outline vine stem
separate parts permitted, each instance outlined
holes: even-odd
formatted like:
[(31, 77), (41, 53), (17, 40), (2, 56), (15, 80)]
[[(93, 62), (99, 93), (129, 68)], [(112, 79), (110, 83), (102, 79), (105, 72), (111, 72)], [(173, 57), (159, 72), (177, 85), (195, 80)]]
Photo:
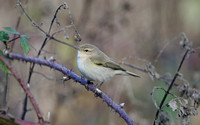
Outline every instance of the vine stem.
[(43, 124), (44, 123), (44, 119), (43, 118), (40, 110), (36, 102), (36, 101), (33, 96), (31, 92), (30, 91), (29, 87), (27, 86), (26, 85), (24, 81), (13, 67), (6, 61), (2, 55), (0, 55), (0, 60), (4, 63), (6, 67), (8, 67), (10, 71), (18, 82), (19, 82), (20, 85), (23, 89), (27, 95), (30, 100), (30, 101), (33, 106), (38, 118), (39, 122), (39, 123)]

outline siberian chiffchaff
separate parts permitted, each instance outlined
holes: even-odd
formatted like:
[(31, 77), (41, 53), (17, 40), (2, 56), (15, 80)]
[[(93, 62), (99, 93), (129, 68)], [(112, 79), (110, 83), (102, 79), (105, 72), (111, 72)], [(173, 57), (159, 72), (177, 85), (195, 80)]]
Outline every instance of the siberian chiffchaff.
[(81, 74), (90, 81), (93, 81), (99, 83), (100, 86), (104, 81), (106, 81), (110, 79), (116, 75), (130, 75), (136, 77), (140, 77), (140, 76), (134, 73), (130, 72), (126, 70), (121, 67), (115, 62), (95, 46), (90, 44), (84, 44), (79, 47), (77, 58), (77, 62), (78, 68)]

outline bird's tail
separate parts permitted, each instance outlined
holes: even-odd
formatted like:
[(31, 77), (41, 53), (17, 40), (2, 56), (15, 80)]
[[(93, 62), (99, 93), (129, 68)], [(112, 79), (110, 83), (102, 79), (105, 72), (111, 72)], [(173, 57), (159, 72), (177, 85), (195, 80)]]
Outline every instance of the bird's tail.
[(140, 76), (136, 74), (129, 71), (126, 71), (127, 74), (135, 77), (139, 77), (140, 79)]

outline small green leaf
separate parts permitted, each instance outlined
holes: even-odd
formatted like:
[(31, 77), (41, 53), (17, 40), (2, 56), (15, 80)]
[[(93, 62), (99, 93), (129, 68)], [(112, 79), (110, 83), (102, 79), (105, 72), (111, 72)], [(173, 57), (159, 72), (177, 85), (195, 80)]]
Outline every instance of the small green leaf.
[(5, 31), (0, 31), (0, 41), (4, 42), (9, 40), (9, 36), (8, 33), (4, 32)]
[[(7, 74), (9, 71), (9, 70), (1, 60), (0, 62), (0, 66), (3, 71)], [(1, 57), (2, 55), (5, 60), (6, 58), (2, 51), (0, 50)]]
[(28, 54), (29, 50), (29, 47), (27, 39), (26, 39), (23, 37), (21, 37), (21, 46), (25, 54)]
[(25, 38), (30, 39), (30, 37), (26, 35), (21, 35), (21, 37)]
[(36, 50), (30, 42), (27, 43), (32, 47), (32, 48)]
[(4, 27), (4, 29), (9, 30), (5, 32), (7, 33), (20, 35), (20, 33), (10, 27)]

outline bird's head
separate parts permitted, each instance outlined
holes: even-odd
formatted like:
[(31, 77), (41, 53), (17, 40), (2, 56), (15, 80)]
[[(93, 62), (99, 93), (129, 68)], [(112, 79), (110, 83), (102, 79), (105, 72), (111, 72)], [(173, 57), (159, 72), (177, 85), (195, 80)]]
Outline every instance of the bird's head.
[(79, 46), (79, 56), (82, 58), (86, 58), (93, 57), (97, 55), (98, 55), (99, 51), (100, 51), (96, 46), (89, 44), (83, 44)]

